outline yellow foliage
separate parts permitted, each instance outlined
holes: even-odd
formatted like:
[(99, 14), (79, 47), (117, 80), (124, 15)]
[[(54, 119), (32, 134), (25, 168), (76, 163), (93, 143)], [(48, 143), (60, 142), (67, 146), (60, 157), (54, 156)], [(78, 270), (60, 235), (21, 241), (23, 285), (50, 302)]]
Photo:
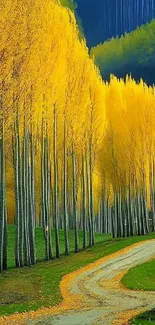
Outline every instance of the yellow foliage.
[(4, 1), (0, 0), (1, 15), (0, 20), (0, 72), (0, 90), (4, 98), (5, 118), (5, 127), (7, 159), (7, 184), (9, 213), (14, 210), (12, 200), (10, 196), (13, 190), (14, 182), (11, 168), (12, 164), (12, 133), (15, 114), (15, 107), (18, 106), (20, 121), (20, 132), (22, 136), (24, 117), (28, 126), (32, 123), (33, 127), (33, 134), (36, 144), (37, 159), (36, 160), (37, 171), (36, 175), (37, 189), (38, 195), (40, 191), (40, 153), (41, 123), (43, 111), (48, 123), (48, 132), (50, 140), (51, 155), (52, 155), (53, 127), (53, 108), (55, 105), (57, 118), (57, 134), (58, 162), (61, 170), (63, 150), (63, 141), (64, 119), (67, 126), (67, 140), (68, 150), (70, 150), (72, 141), (74, 141), (77, 158), (83, 149), (83, 141), (87, 142), (91, 131), (94, 144), (100, 141), (99, 136), (102, 136), (103, 127), (101, 123), (105, 124), (105, 111), (104, 86), (92, 59), (90, 59), (87, 48), (84, 41), (79, 40), (78, 30), (75, 18), (72, 12), (53, 0), (19, 0), (15, 1), (9, 0)]
[[(0, 20), (0, 91), (4, 99), (6, 147), (7, 157), (7, 192), (9, 214), (13, 216), (14, 212), (14, 179), (12, 165), (12, 134), (14, 118), (15, 106), (18, 105), (20, 120), (20, 131), (22, 136), (24, 117), (28, 126), (32, 123), (36, 149), (36, 164), (37, 170), (36, 175), (37, 195), (40, 196), (40, 154), (41, 122), (43, 113), (47, 120), (50, 143), (50, 151), (52, 156), (53, 130), (53, 108), (56, 107), (57, 123), (57, 146), (59, 171), (63, 171), (63, 159), (64, 121), (67, 127), (67, 142), (69, 175), (70, 179), (72, 174), (70, 159), (72, 141), (74, 146), (78, 163), (77, 173), (78, 197), (80, 197), (81, 189), (81, 154), (83, 150), (88, 160), (88, 145), (91, 138), (93, 149), (93, 172), (95, 209), (97, 211), (103, 187), (106, 188), (106, 194), (112, 201), (112, 192), (117, 191), (119, 187), (125, 188), (131, 182), (133, 174), (140, 189), (143, 185), (144, 177), (149, 189), (149, 167), (153, 162), (154, 158), (155, 130), (155, 88), (147, 87), (142, 81), (138, 84), (128, 76), (125, 82), (112, 76), (109, 84), (103, 82), (99, 73), (88, 53), (88, 50), (84, 41), (79, 39), (79, 33), (74, 15), (70, 10), (63, 7), (54, 0), (0, 0), (1, 15)], [(60, 174), (59, 185), (62, 181)]]
[(150, 165), (154, 160), (155, 130), (155, 95), (154, 88), (147, 86), (142, 80), (138, 85), (134, 80), (127, 76), (125, 83), (123, 80), (119, 80), (115, 77), (111, 77), (110, 83), (106, 85), (106, 112), (108, 123), (107, 131), (103, 140), (99, 156), (98, 165), (100, 171), (112, 186), (114, 191), (117, 191), (120, 187), (125, 188), (131, 183), (133, 187), (133, 177), (136, 182), (140, 190), (146, 185), (148, 192), (148, 202), (149, 200), (149, 190), (150, 186), (149, 171)]

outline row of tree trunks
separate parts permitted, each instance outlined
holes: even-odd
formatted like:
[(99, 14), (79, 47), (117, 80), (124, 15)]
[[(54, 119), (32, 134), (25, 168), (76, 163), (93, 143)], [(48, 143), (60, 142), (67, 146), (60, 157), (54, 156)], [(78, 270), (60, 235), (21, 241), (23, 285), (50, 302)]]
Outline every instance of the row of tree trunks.
[(3, 110), (4, 112), (3, 101), (3, 97), (1, 94), (0, 99), (0, 271), (6, 270), (7, 268), (7, 220), (6, 199), (6, 188), (5, 169), (5, 150), (4, 129), (4, 117)]
[[(54, 106), (53, 115), (53, 149), (51, 154), (47, 119), (43, 117), (42, 122), (41, 153), (40, 151), (41, 171), (41, 205), (40, 220), (43, 231), (45, 243), (45, 260), (51, 260), (54, 255), (52, 247), (51, 229), (54, 228), (55, 232), (55, 236), (56, 258), (60, 257), (59, 229), (60, 225), (64, 232), (64, 240), (65, 254), (69, 255), (69, 229), (74, 229), (75, 249), (75, 254), (80, 250), (79, 240), (79, 230), (83, 230), (83, 249), (89, 246), (93, 246), (95, 242), (95, 232), (104, 233), (112, 233), (113, 238), (123, 237), (127, 237), (135, 235), (144, 235), (150, 231), (149, 225), (148, 198), (146, 187), (146, 177), (143, 173), (142, 185), (139, 189), (138, 185), (138, 181), (133, 178), (125, 189), (121, 188), (115, 192), (112, 199), (106, 191), (106, 187), (103, 183), (99, 205), (98, 213), (94, 214), (93, 153), (92, 139), (90, 136), (88, 147), (84, 146), (81, 157), (77, 155), (74, 141), (73, 140), (69, 151), (67, 143), (67, 126), (64, 118), (63, 168), (61, 174), (61, 180), (62, 188), (59, 189), (60, 172), (58, 168), (57, 118), (56, 109)], [(15, 199), (16, 213), (15, 218), (16, 230), (15, 257), (16, 267), (22, 267), (25, 265), (31, 265), (36, 263), (35, 229), (36, 225), (35, 155), (35, 141), (32, 130), (26, 124), (26, 117), (25, 115), (24, 128), (21, 135), (19, 121), (18, 100), (14, 98), (15, 118), (14, 124), (13, 149), (13, 160), (15, 187)], [(4, 131), (3, 108), (3, 99), (1, 96), (0, 101), (1, 116), (0, 114), (0, 216), (0, 269), (1, 271), (7, 268), (7, 223), (6, 200), (5, 169), (5, 150)], [(155, 201), (154, 164), (150, 164), (150, 189), (152, 221), (152, 228), (154, 231), (154, 205)], [(81, 189), (80, 196), (80, 205), (78, 199), (78, 185)], [(81, 161), (81, 173), (79, 177), (79, 157)], [(72, 174), (68, 169), (69, 161), (71, 165)], [(71, 186), (69, 191), (68, 176), (70, 177), (70, 182)]]
[(112, 233), (114, 238), (123, 237), (127, 237), (137, 235), (144, 235), (148, 233), (150, 229), (149, 228), (149, 217), (148, 208), (146, 202), (146, 195), (145, 191), (139, 192), (135, 195), (137, 196), (133, 198), (131, 196), (130, 187), (127, 191), (126, 195), (126, 199), (122, 198), (121, 193), (121, 191), (115, 195), (114, 206), (113, 204), (112, 211)]

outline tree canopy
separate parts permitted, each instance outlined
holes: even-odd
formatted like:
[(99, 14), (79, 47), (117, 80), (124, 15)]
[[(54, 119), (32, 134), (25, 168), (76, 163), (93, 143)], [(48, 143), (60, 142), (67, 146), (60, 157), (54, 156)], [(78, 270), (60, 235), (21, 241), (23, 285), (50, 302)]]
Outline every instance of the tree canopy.
[(139, 26), (146, 23), (151, 21), (155, 16), (155, 4), (154, 0), (95, 0), (77, 0), (78, 5), (77, 12), (82, 21), (82, 23), (89, 48), (90, 48), (104, 42), (113, 37), (119, 37), (126, 32), (130, 32), (134, 30)]
[(77, 6), (76, 1), (74, 0), (60, 0), (60, 2), (63, 6), (67, 7), (72, 10), (75, 10)]
[(109, 80), (111, 74), (124, 78), (126, 74), (130, 74), (137, 80), (142, 79), (149, 84), (155, 83), (155, 20), (152, 20), (152, 22), (142, 26), (138, 28), (134, 31), (119, 38), (113, 38), (109, 41), (103, 43), (91, 49), (91, 55), (94, 56), (96, 63), (100, 69), (101, 72), (104, 79)]

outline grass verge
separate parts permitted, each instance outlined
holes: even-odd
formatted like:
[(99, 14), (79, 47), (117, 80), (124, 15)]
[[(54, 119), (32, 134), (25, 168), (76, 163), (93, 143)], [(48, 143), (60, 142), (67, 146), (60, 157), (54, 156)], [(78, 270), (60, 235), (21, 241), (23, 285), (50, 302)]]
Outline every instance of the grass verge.
[[(10, 268), (7, 272), (0, 274), (0, 315), (8, 315), (17, 312), (22, 312), (32, 310), (36, 310), (43, 306), (45, 307), (57, 305), (62, 299), (59, 287), (60, 282), (63, 276), (95, 261), (100, 258), (108, 255), (137, 242), (154, 238), (154, 234), (150, 234), (146, 236), (112, 240), (109, 235), (96, 235), (96, 245), (84, 251), (80, 251), (77, 255), (72, 253), (67, 257), (63, 255), (60, 259), (55, 259), (49, 262), (42, 261), (31, 267), (25, 267), (21, 269)], [(44, 257), (44, 245), (41, 230), (37, 228), (36, 235), (36, 245), (38, 253), (37, 257), (40, 259)], [(14, 229), (12, 226), (9, 230), (9, 264), (11, 268), (14, 264), (13, 258), (14, 234)], [(70, 232), (70, 248), (73, 252), (74, 235), (73, 232)], [(60, 238), (61, 250), (63, 254), (64, 239), (62, 230), (60, 232)], [(82, 243), (82, 233), (80, 233), (80, 243)], [(12, 245), (10, 244), (12, 239)]]
[[(125, 276), (123, 277), (122, 282), (124, 286), (130, 289), (135, 290), (155, 291), (155, 259), (151, 260), (151, 261), (144, 263), (129, 270)], [(130, 321), (130, 324), (135, 325), (155, 325), (155, 309), (152, 310), (144, 313), (138, 316)]]
[(147, 312), (146, 312), (138, 316), (130, 321), (130, 324), (133, 325), (155, 325), (155, 309), (152, 310)]

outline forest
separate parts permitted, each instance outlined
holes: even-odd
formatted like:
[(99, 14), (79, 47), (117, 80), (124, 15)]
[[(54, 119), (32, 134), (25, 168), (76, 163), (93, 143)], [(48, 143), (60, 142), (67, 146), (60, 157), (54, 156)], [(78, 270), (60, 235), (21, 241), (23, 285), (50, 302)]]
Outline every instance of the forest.
[(72, 0), (60, 0), (60, 2), (63, 6), (68, 8), (74, 11), (75, 11), (75, 10), (77, 6), (77, 5), (76, 1)]
[(89, 0), (77, 0), (77, 7), (76, 11), (78, 15), (81, 19), (84, 30), (84, 33), (87, 40), (88, 47), (90, 48), (104, 42), (113, 37), (119, 37), (124, 34), (130, 32), (134, 30), (139, 26), (146, 23), (151, 21), (155, 16), (155, 4), (154, 0), (110, 0), (95, 0), (97, 1)]
[(155, 83), (155, 68), (154, 70), (155, 62), (155, 50), (154, 52), (155, 44), (155, 20), (150, 21), (152, 22), (138, 28), (134, 31), (118, 38), (113, 38), (110, 40), (91, 49), (91, 55), (95, 58), (95, 62), (100, 69), (102, 75), (105, 80), (109, 80), (111, 74), (113, 74), (120, 78), (125, 78), (126, 75), (129, 74), (137, 81), (142, 78), (146, 83), (150, 85)]
[(90, 54), (94, 56), (95, 63), (99, 68), (103, 78), (109, 81), (111, 73), (115, 75), (119, 78), (125, 78), (126, 75), (129, 74), (138, 81), (142, 78), (146, 83), (150, 85), (154, 84), (155, 73), (154, 68), (154, 29), (155, 5), (153, 0), (133, 1), (114, 0), (109, 3), (107, 0), (102, 1), (98, 0), (97, 3), (93, 1), (85, 1), (61, 0), (62, 4), (74, 11), (80, 30), (80, 35), (82, 38), (86, 37), (86, 42), (90, 49)]
[(154, 325), (155, 315), (154, 281), (155, 257), (155, 85), (155, 0), (149, 0), (39, 0), (0, 0), (0, 196), (0, 325), (26, 325), (30, 324), (73, 325), (113, 325)]
[[(95, 233), (112, 233), (114, 238), (138, 235), (143, 235), (155, 229), (155, 212), (154, 208), (155, 192), (155, 159), (154, 155), (155, 137), (155, 92), (154, 87), (149, 87), (142, 81), (138, 83), (128, 76), (125, 80), (111, 77), (109, 84), (103, 81), (99, 71), (90, 57), (84, 40), (79, 39), (79, 32), (73, 12), (52, 0), (27, 0), (13, 4), (8, 0), (4, 4), (0, 21), (1, 53), (0, 67), (1, 71), (0, 80), (0, 198), (1, 215), (0, 222), (0, 270), (7, 270), (7, 249), (9, 241), (8, 230), (8, 224), (15, 224), (16, 228), (15, 241), (15, 263), (17, 268), (27, 265), (36, 264), (36, 258), (35, 228), (41, 226), (45, 244), (45, 259), (50, 261), (53, 257), (52, 243), (55, 239), (56, 257), (60, 257), (59, 229), (63, 229), (65, 254), (69, 255), (69, 230), (74, 230), (74, 250), (76, 254), (79, 250), (79, 229), (83, 234), (83, 248), (94, 245), (95, 241)], [(51, 239), (51, 229), (54, 229), (55, 237)], [(14, 24), (14, 33), (10, 32)]]

